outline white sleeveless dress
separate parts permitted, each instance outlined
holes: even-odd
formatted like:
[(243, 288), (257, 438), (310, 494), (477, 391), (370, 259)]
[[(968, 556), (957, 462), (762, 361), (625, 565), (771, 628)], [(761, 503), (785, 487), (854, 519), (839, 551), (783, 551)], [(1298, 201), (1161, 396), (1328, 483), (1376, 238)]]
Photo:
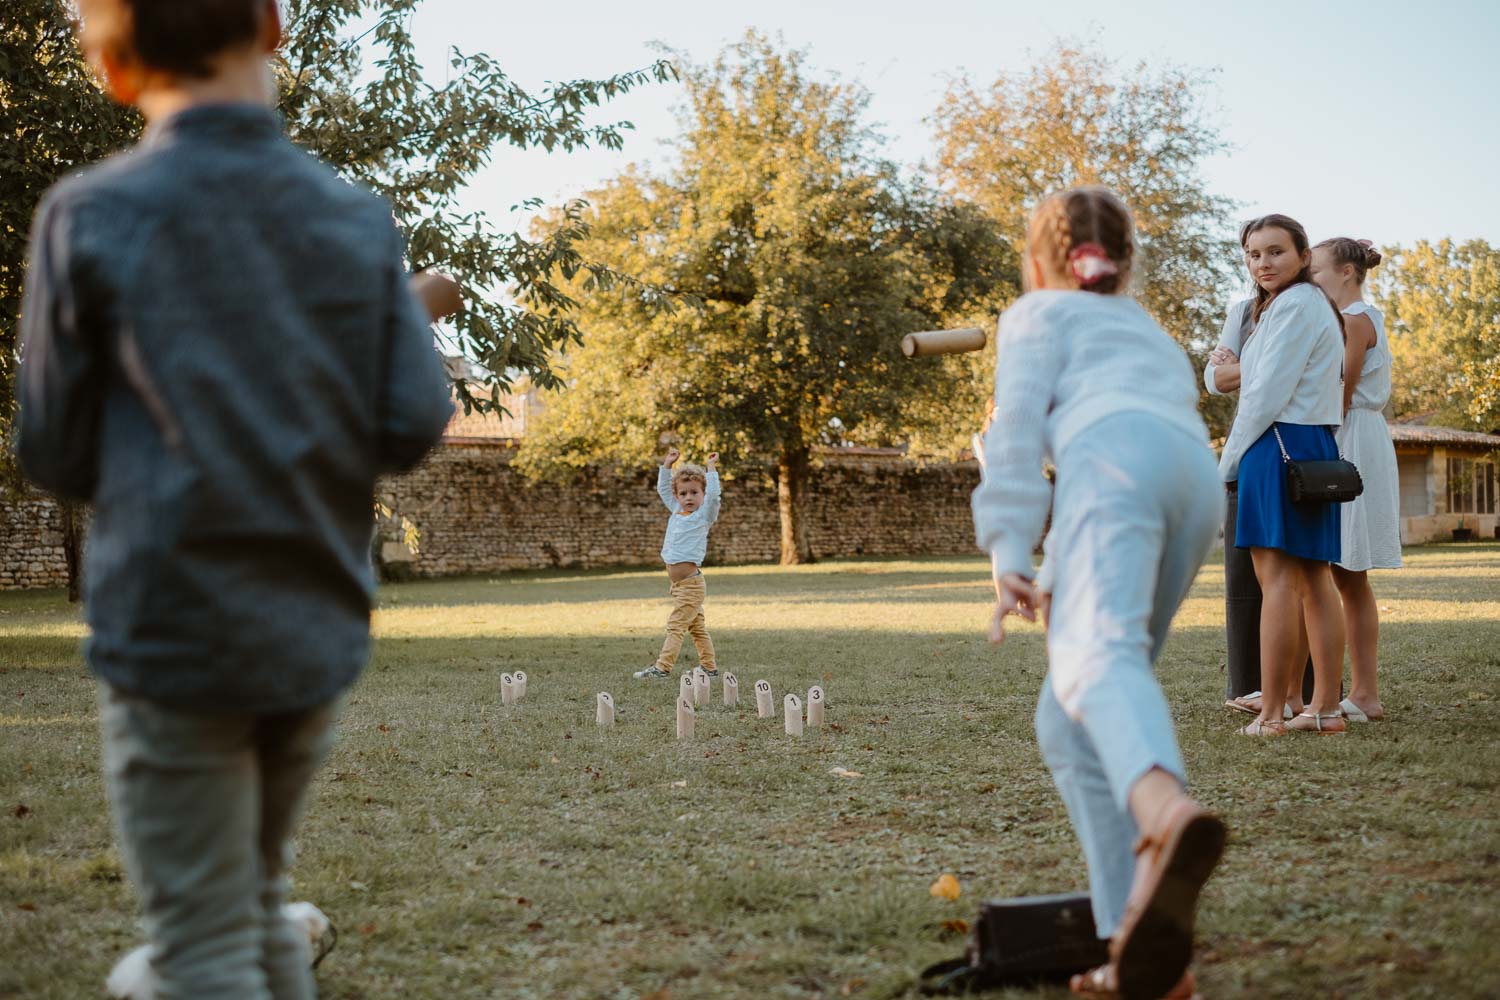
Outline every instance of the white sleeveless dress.
[(1374, 325), (1377, 341), (1366, 353), (1348, 412), (1336, 435), (1341, 454), (1359, 469), (1364, 488), (1361, 496), (1341, 507), (1341, 559), (1338, 565), (1350, 571), (1401, 567), (1398, 464), (1387, 424), (1382, 412), (1390, 396), (1392, 358), (1381, 311), (1360, 300), (1341, 310), (1347, 316), (1366, 315)]

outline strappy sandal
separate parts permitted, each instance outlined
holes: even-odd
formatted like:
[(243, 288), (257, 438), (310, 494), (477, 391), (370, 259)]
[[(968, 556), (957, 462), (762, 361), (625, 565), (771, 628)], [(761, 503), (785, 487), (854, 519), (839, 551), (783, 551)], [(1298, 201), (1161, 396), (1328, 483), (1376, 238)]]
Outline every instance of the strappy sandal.
[(1257, 737), (1269, 737), (1286, 735), (1288, 728), (1287, 723), (1274, 721), (1267, 722), (1259, 718), (1237, 731), (1239, 735)]
[[(1094, 1000), (1121, 1000), (1122, 996), (1118, 989), (1115, 969), (1110, 965), (1104, 965), (1072, 977), (1069, 986), (1074, 995)], [(1196, 989), (1196, 982), (1191, 970), (1185, 972), (1172, 990), (1162, 996), (1159, 1000), (1202, 1000)]]
[[(1227, 699), (1224, 703), (1225, 707), (1231, 710), (1256, 716), (1260, 715), (1262, 708), (1261, 704), (1252, 705), (1248, 703), (1253, 699), (1263, 702), (1263, 693), (1257, 690), (1236, 698)], [(1294, 713), (1289, 704), (1283, 707), (1283, 718), (1287, 720), (1293, 718)]]
[(1118, 931), (1111, 942), (1110, 953), (1120, 996), (1126, 1000), (1152, 1000), (1166, 995), (1186, 972), (1191, 959), (1196, 905), (1202, 888), (1222, 856), (1227, 836), (1226, 824), (1184, 795), (1171, 804), (1135, 845), (1136, 875)]
[[(1318, 735), (1344, 735), (1347, 730), (1342, 711), (1337, 711), (1330, 713), (1315, 713), (1304, 711), (1296, 716), (1285, 728), (1292, 731), (1310, 733)], [(1339, 729), (1324, 728), (1324, 720), (1337, 720), (1340, 724)], [(1296, 719), (1313, 719), (1312, 727), (1296, 725)]]

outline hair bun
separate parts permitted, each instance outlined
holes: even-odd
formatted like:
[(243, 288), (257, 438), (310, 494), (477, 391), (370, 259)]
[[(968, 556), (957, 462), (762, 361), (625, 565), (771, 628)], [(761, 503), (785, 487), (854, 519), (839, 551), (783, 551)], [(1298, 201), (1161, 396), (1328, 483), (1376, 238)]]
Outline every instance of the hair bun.
[(1364, 253), (1364, 265), (1367, 270), (1378, 266), (1383, 259), (1382, 254), (1371, 245), (1370, 241), (1360, 240)]

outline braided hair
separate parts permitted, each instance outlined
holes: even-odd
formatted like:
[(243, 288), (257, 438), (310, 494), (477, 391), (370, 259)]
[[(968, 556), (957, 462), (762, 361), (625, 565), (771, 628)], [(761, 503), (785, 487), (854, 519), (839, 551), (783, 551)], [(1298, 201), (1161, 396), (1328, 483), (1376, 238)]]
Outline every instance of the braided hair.
[(1101, 294), (1115, 294), (1127, 286), (1135, 252), (1134, 226), (1130, 211), (1118, 195), (1103, 186), (1081, 186), (1051, 195), (1042, 201), (1034, 211), (1028, 233), (1028, 252), (1040, 265), (1050, 282)]

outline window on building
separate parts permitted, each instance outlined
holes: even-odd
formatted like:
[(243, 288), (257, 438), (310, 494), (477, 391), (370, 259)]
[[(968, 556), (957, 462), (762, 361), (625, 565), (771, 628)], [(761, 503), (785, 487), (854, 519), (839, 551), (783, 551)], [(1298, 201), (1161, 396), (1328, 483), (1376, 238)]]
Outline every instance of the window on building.
[(1450, 513), (1464, 513), (1471, 512), (1465, 505), (1465, 500), (1471, 497), (1471, 489), (1466, 489), (1469, 485), (1464, 464), (1473, 465), (1460, 458), (1449, 457), (1446, 462), (1447, 470), (1447, 508)]
[(1493, 461), (1448, 457), (1447, 462), (1448, 490), (1448, 512), (1453, 513), (1468, 513), (1491, 514), (1496, 513), (1500, 493), (1496, 465)]

